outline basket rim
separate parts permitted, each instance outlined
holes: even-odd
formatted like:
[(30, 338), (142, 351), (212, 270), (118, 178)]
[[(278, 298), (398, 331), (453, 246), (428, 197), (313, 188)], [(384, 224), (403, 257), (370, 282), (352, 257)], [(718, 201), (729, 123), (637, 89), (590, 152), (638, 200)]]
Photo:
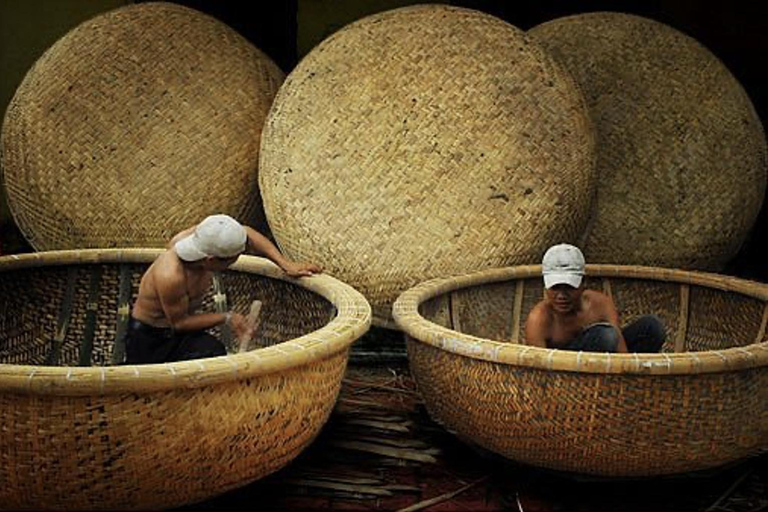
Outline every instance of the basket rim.
[[(462, 275), (428, 280), (403, 292), (393, 304), (393, 317), (400, 328), (411, 339), (457, 355), (498, 364), (554, 371), (603, 374), (672, 375), (691, 375), (735, 371), (765, 366), (768, 362), (768, 342), (752, 343), (746, 346), (694, 352), (646, 354), (619, 354), (560, 350), (500, 342), (464, 333), (441, 326), (424, 318), (418, 311), (419, 306), (426, 301), (439, 295), (472, 286), (541, 276), (541, 265), (521, 265), (512, 267), (494, 268)], [(768, 314), (768, 285), (735, 277), (712, 273), (643, 266), (596, 264), (590, 264), (586, 266), (586, 276), (642, 279), (702, 286), (728, 292), (734, 292), (766, 302), (763, 318), (764, 324)]]
[[(28, 393), (44, 395), (79, 396), (85, 395), (194, 388), (261, 376), (295, 368), (333, 356), (348, 349), (350, 345), (369, 329), (371, 320), (371, 306), (357, 290), (337, 279), (325, 274), (291, 279), (274, 263), (265, 258), (243, 255), (228, 271), (256, 274), (290, 283), (316, 293), (332, 303), (336, 309), (336, 316), (325, 326), (299, 337), (271, 346), (243, 353), (195, 360), (156, 364), (82, 367), (64, 367), (0, 364), (0, 392)], [(25, 268), (82, 264), (113, 263), (150, 263), (165, 250), (139, 248), (135, 249), (94, 249), (49, 251), (0, 257), (0, 273)]]

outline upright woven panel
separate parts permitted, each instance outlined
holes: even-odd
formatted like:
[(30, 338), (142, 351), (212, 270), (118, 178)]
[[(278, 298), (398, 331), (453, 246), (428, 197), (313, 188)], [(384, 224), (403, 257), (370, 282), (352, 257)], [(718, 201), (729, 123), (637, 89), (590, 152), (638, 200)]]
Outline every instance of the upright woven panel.
[(520, 30), (494, 17), (474, 11), (446, 6), (429, 5), (405, 8), (374, 15), (347, 26), (319, 45), (292, 71), (276, 97), (262, 137), (259, 180), (266, 214), (277, 242), (291, 258), (321, 262), (329, 272), (360, 290), (372, 304), (376, 324), (390, 325), (390, 306), (401, 291), (427, 278), (493, 266), (538, 261), (548, 244), (575, 239), (585, 227), (594, 185), (593, 138), (585, 104), (572, 79), (541, 48)]
[(761, 123), (741, 85), (715, 56), (691, 38), (667, 26), (648, 19), (617, 13), (594, 13), (558, 19), (535, 27), (530, 31), (574, 76), (585, 93), (597, 132), (599, 180), (594, 223), (585, 246), (588, 262), (625, 263), (686, 268), (717, 269), (735, 255), (758, 214), (766, 187), (766, 143)]
[(265, 117), (284, 75), (268, 57), (227, 26), (202, 13), (172, 4), (145, 3), (110, 11), (75, 28), (50, 48), (29, 71), (8, 108), (2, 132), (2, 164), (10, 207), (21, 230), (36, 249), (161, 245), (175, 233), (210, 213), (223, 212), (263, 228), (263, 214), (257, 188), (257, 169), (260, 135)]

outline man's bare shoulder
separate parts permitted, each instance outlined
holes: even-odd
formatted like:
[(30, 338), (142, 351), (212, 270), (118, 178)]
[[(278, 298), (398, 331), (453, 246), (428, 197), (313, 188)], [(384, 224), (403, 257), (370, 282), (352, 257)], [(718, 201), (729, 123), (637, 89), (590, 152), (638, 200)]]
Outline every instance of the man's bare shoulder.
[(164, 286), (173, 285), (184, 282), (185, 278), (183, 265), (175, 254), (172, 249), (166, 251), (158, 257), (152, 265), (150, 269), (153, 279), (156, 285)]
[(526, 322), (529, 323), (536, 323), (540, 324), (548, 321), (550, 312), (548, 305), (546, 301), (542, 300), (537, 303), (530, 311), (528, 314)]

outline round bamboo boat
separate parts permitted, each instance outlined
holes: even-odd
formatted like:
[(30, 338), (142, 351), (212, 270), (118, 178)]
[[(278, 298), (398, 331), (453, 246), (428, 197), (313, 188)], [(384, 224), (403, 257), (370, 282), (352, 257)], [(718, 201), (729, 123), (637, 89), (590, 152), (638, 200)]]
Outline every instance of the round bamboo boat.
[(587, 265), (586, 286), (612, 295), (625, 324), (644, 314), (658, 314), (665, 326), (667, 339), (660, 354), (617, 354), (567, 351), (526, 346), (524, 326), (528, 312), (544, 296), (540, 265), (511, 267), (428, 281), (403, 293), (394, 304), (393, 317), (406, 334), (410, 366), (432, 417), (463, 439), (514, 460), (550, 469), (606, 476), (648, 476), (695, 471), (729, 463), (763, 450), (768, 439), (768, 345), (765, 341), (768, 316), (768, 286), (731, 277), (703, 273), (634, 266)]
[[(245, 311), (254, 299), (263, 301), (257, 338), (258, 347), (250, 351), (212, 358), (153, 365), (121, 365), (129, 308), (143, 270), (161, 251), (145, 249), (53, 251), (0, 258), (0, 482), (0, 509), (159, 509), (196, 502), (263, 477), (287, 464), (312, 441), (328, 417), (338, 393), (352, 343), (370, 327), (371, 308), (359, 292), (325, 274), (298, 280), (287, 278), (273, 263), (257, 257), (242, 257), (229, 271), (216, 275), (212, 292), (205, 298), (203, 308)], [(218, 333), (231, 350), (234, 344), (226, 332)]]

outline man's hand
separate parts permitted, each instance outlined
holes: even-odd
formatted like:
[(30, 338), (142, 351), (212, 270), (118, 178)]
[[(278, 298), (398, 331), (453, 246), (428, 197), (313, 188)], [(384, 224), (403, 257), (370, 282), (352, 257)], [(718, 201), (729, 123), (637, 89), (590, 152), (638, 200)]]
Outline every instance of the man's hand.
[(322, 267), (316, 264), (306, 263), (299, 263), (288, 261), (283, 267), (284, 272), (291, 277), (296, 277), (309, 276), (313, 274), (322, 272)]

